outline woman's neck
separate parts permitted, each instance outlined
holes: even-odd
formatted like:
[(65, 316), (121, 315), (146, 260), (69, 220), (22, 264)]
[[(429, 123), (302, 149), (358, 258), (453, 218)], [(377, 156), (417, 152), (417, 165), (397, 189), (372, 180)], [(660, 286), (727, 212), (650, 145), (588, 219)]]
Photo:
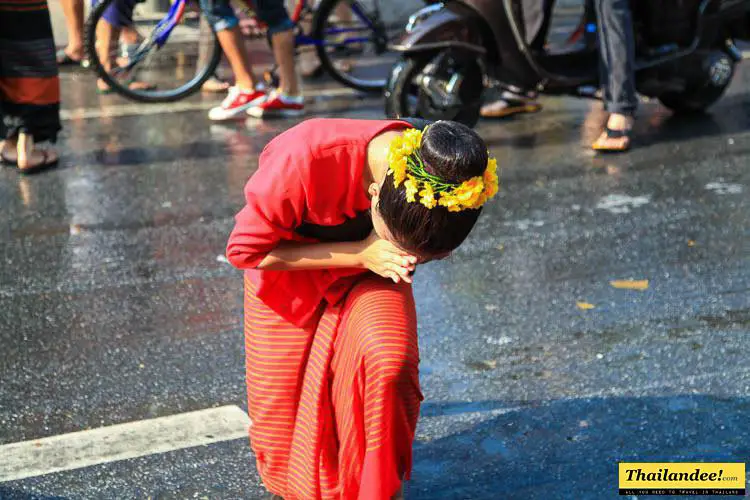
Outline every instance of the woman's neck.
[(373, 138), (369, 143), (367, 148), (366, 163), (366, 167), (363, 173), (363, 184), (366, 191), (372, 183), (380, 183), (385, 176), (389, 168), (388, 161), (388, 149), (392, 140), (403, 133), (400, 131), (386, 131)]

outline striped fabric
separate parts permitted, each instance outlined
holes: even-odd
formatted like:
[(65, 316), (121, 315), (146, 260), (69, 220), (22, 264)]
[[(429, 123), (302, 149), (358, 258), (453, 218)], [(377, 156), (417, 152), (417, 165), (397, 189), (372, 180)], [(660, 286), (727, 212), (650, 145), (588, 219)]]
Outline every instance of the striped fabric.
[(36, 141), (54, 140), (60, 128), (59, 110), (60, 92), (57, 65), (55, 59), (55, 49), (50, 18), (46, 0), (0, 0), (0, 139), (14, 137), (21, 131), (31, 134)]
[(268, 490), (288, 500), (342, 499), (387, 500), (398, 491), (402, 477), (408, 478), (411, 467), (411, 449), (422, 396), (418, 380), (418, 352), (415, 308), (410, 286), (397, 284), (366, 274), (339, 305), (327, 305), (315, 327), (299, 328), (281, 318), (256, 297), (251, 281), (245, 280), (245, 346), (249, 413), (252, 420), (250, 435), (259, 473)]

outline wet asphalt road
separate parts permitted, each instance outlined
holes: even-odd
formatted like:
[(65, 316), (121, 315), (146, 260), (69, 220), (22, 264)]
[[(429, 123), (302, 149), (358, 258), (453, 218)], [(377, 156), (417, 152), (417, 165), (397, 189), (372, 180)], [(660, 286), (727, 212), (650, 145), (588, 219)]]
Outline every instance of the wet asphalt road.
[[(750, 100), (750, 67), (739, 75), (729, 95), (705, 117), (678, 119), (655, 103), (645, 103), (637, 126), (638, 148), (624, 156), (594, 157), (587, 149), (603, 119), (598, 103), (564, 98), (546, 99), (542, 114), (479, 126), (502, 168), (502, 189), (467, 242), (451, 260), (421, 267), (414, 285), (420, 319), (421, 375), (425, 400), (419, 429), (410, 499), (615, 498), (617, 461), (747, 461), (750, 456)], [(242, 186), (257, 167), (257, 156), (267, 140), (296, 122), (209, 124), (200, 96), (175, 107), (142, 109), (113, 96), (94, 96), (91, 77), (67, 73), (63, 78), (65, 109), (62, 168), (28, 179), (7, 168), (0, 170), (0, 381), (0, 444), (230, 404), (245, 406), (240, 274), (219, 258), (242, 199)], [(258, 498), (262, 492), (246, 440), (238, 440), (0, 484), (1, 499), (52, 498)], [(383, 104), (374, 98), (342, 97), (315, 100), (309, 111), (330, 116), (380, 118)], [(611, 280), (649, 280), (645, 291), (613, 288)]]

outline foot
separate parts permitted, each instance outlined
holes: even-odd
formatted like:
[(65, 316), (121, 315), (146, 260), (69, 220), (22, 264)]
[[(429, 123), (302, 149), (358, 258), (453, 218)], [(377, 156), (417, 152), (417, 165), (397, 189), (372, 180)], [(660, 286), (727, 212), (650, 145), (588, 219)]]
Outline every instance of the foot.
[(631, 141), (632, 129), (634, 121), (633, 117), (625, 115), (613, 113), (609, 117), (606, 128), (592, 146), (593, 150), (615, 152), (627, 151), (631, 145)]
[(322, 64), (317, 60), (311, 63), (304, 62), (300, 64), (300, 73), (303, 78), (317, 78), (323, 75), (323, 71)]
[(291, 96), (278, 92), (274, 92), (263, 102), (248, 109), (247, 114), (256, 118), (298, 117), (304, 114), (304, 99), (301, 95), (295, 96)]
[[(156, 85), (151, 83), (137, 80), (130, 80), (127, 84), (129, 89), (139, 91), (152, 90), (156, 88)], [(112, 92), (111, 87), (104, 82), (105, 81), (101, 80), (97, 80), (97, 91), (101, 94), (106, 94)]]
[(540, 111), (542, 106), (535, 101), (521, 98), (515, 99), (503, 98), (483, 105), (480, 109), (480, 115), (485, 118), (502, 118), (521, 113), (531, 113)]
[(211, 77), (202, 85), (201, 90), (204, 92), (216, 93), (227, 92), (231, 86), (229, 82), (224, 81), (216, 77)]
[(0, 163), (13, 166), (17, 165), (17, 161), (18, 157), (17, 152), (17, 142), (14, 140), (4, 140), (0, 146)]
[(57, 64), (61, 66), (72, 65), (79, 65), (83, 62), (84, 54), (83, 47), (77, 48), (66, 47), (66, 48), (58, 50), (56, 53), (56, 60)]
[(39, 148), (34, 143), (33, 137), (27, 134), (19, 134), (17, 145), (17, 166), (20, 172), (25, 173), (29, 173), (47, 168), (56, 165), (60, 159), (58, 153), (53, 150)]
[(215, 121), (220, 121), (229, 120), (243, 115), (248, 109), (261, 103), (266, 99), (266, 93), (261, 90), (246, 90), (237, 86), (229, 87), (227, 96), (219, 106), (212, 108), (209, 112), (209, 119)]

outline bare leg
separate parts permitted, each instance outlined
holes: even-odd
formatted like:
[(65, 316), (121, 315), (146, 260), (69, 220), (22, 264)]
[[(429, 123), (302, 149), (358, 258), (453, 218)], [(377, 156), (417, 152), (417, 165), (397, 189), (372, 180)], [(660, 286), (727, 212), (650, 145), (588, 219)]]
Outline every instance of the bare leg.
[(294, 52), (295, 46), (295, 38), (293, 29), (275, 33), (272, 37), (273, 50), (275, 59), (279, 67), (280, 87), (281, 92), (291, 96), (297, 96), (300, 92), (298, 80), (295, 65), (295, 56)]
[(121, 34), (121, 39), (123, 43), (130, 44), (135, 44), (139, 43), (139, 35), (137, 31), (131, 26), (123, 26)]
[[(244, 48), (241, 32), (239, 25), (229, 29), (218, 31), (217, 36), (223, 51), (230, 65), (235, 76), (236, 85), (241, 89), (250, 91), (254, 89), (256, 81), (252, 73), (252, 66), (247, 52)], [(292, 55), (292, 65), (293, 63), (293, 53)], [(276, 43), (274, 38), (274, 45)]]
[[(102, 19), (96, 26), (97, 54), (102, 65), (107, 72), (111, 71), (113, 64), (113, 50), (115, 41), (118, 40), (120, 30)], [(100, 90), (104, 90), (108, 87), (101, 79), (97, 79), (97, 85)]]
[(84, 57), (83, 45), (84, 5), (82, 0), (61, 0), (67, 30), (68, 42), (64, 50), (67, 55), (74, 60), (79, 60)]

